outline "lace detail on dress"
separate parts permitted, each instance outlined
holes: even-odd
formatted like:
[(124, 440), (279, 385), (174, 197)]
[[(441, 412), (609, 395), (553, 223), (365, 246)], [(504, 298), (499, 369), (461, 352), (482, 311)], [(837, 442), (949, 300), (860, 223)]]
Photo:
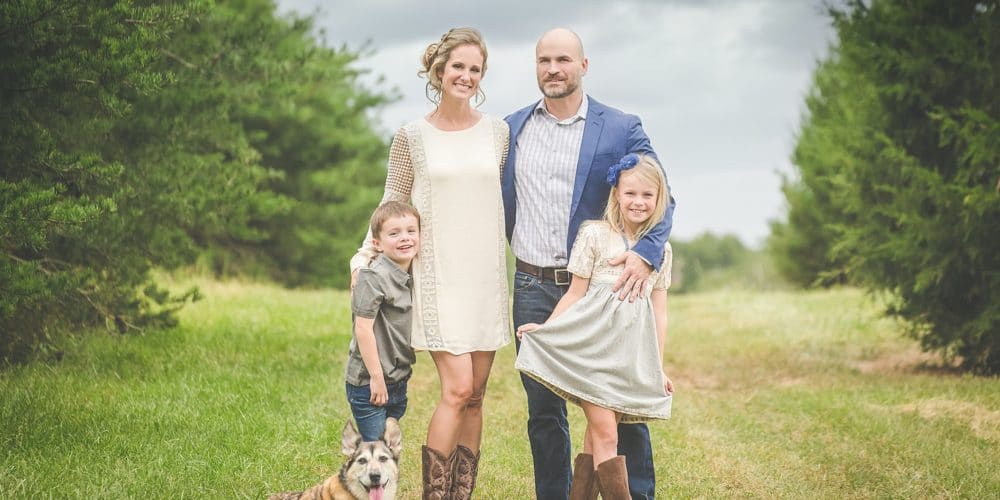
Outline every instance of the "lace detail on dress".
[[(391, 192), (401, 194), (405, 196), (403, 201), (407, 201), (412, 191), (414, 173), (407, 131), (402, 127), (394, 137), (390, 149), (389, 164), (385, 186), (386, 195)], [(383, 198), (383, 202), (388, 201)]]
[(595, 226), (603, 223), (595, 221), (589, 221), (583, 223), (573, 244), (567, 265), (567, 270), (573, 274), (588, 279), (592, 277), (598, 256), (599, 251), (597, 240), (599, 228)]
[[(504, 120), (491, 116), (495, 148), (499, 169), (498, 183), (496, 193), (498, 200), (498, 225), (501, 233), (497, 239), (497, 257), (499, 261), (499, 269), (506, 271), (507, 260), (505, 248), (506, 244), (505, 223), (505, 216), (502, 198), (502, 191), (499, 187), (509, 148), (509, 126)], [(497, 273), (498, 287), (503, 292), (496, 297), (499, 303), (500, 310), (507, 310), (509, 295), (507, 272)], [(511, 334), (509, 321), (504, 328), (503, 336), (509, 338)]]
[[(432, 208), (432, 195), (429, 182), (420, 184), (418, 191), (412, 193), (412, 200), (421, 216), (421, 246), (419, 254), (413, 264), (419, 268), (419, 281), (414, 284), (420, 291), (420, 312), (427, 347), (431, 349), (441, 349), (445, 347), (440, 333), (437, 299), (437, 281), (435, 265), (434, 230), (435, 223)], [(411, 186), (413, 177), (430, 179), (422, 136), (415, 123), (409, 123), (401, 130), (407, 140), (409, 155), (412, 167), (410, 178)]]
[(500, 153), (499, 162), (499, 170), (500, 178), (502, 179), (505, 166), (508, 157), (510, 144), (509, 130), (509, 126), (503, 119), (493, 117), (493, 122), (494, 138), (496, 146), (496, 151)]

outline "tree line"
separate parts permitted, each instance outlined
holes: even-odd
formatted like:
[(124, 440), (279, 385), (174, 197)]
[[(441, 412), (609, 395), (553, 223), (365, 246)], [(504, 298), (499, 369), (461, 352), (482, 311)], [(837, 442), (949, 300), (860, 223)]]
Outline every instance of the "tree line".
[(784, 277), (802, 286), (826, 286), (838, 283), (856, 284), (888, 297), (888, 313), (905, 320), (910, 332), (927, 350), (938, 350), (959, 360), (966, 369), (981, 373), (1000, 374), (1000, 87), (1000, 15), (997, 0), (852, 0), (828, 10), (838, 38), (829, 56), (818, 65), (806, 103), (807, 112), (792, 156), (796, 174), (785, 179), (782, 188), (788, 204), (787, 219), (773, 224), (769, 247)]
[[(348, 279), (346, 262), (365, 232), (364, 223), (382, 188), (386, 144), (370, 117), (394, 96), (364, 86), (356, 63), (364, 51), (328, 47), (307, 18), (277, 16), (272, 0), (100, 1), (11, 0), (0, 4), (0, 359), (20, 359), (55, 331), (102, 326), (121, 333), (172, 324), (176, 308), (197, 297), (197, 290), (171, 295), (152, 278), (151, 271), (198, 264), (218, 274), (254, 274), (292, 286), (344, 286)], [(924, 347), (958, 357), (967, 369), (982, 373), (1000, 373), (1000, 95), (997, 90), (1000, 43), (997, 0), (850, 0), (827, 9), (838, 36), (827, 58), (818, 64), (793, 156), (794, 174), (783, 181), (788, 218), (773, 223), (767, 249), (784, 278), (805, 288), (847, 283), (882, 293), (891, 301), (888, 312), (902, 318)], [(753, 287), (774, 281), (769, 269), (734, 237), (705, 235), (690, 242), (674, 242), (680, 293), (743, 280)]]
[(364, 235), (364, 222), (379, 198), (384, 177), (385, 142), (371, 120), (371, 112), (394, 97), (363, 86), (355, 64), (363, 51), (325, 47), (308, 18), (277, 16), (272, 0), (201, 1), (123, 1), (12, 0), (0, 3), (0, 236), (0, 358), (18, 359), (59, 329), (99, 326), (122, 332), (173, 323), (172, 311), (198, 296), (196, 290), (173, 295), (155, 282), (149, 271), (200, 263), (218, 273), (251, 273), (291, 285), (344, 286), (348, 279), (347, 261)]

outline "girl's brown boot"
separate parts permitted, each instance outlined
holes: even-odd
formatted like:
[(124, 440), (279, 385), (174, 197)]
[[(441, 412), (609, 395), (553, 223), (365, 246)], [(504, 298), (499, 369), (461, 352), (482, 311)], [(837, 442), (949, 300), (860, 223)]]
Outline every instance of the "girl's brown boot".
[(628, 478), (625, 460), (625, 457), (619, 455), (598, 465), (597, 470), (597, 481), (601, 496), (605, 500), (631, 500), (628, 485)]
[(574, 469), (571, 486), (569, 494), (569, 500), (596, 500), (598, 495), (598, 488), (596, 482), (593, 459), (592, 454), (579, 453), (574, 461)]

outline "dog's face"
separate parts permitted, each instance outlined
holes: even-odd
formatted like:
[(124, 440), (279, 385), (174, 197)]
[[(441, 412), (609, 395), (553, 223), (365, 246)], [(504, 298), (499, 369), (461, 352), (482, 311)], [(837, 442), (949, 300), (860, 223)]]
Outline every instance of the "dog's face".
[(386, 424), (386, 428), (380, 441), (364, 442), (351, 421), (346, 424), (342, 436), (342, 452), (350, 457), (341, 474), (345, 486), (357, 499), (380, 500), (392, 500), (395, 496), (398, 474), (398, 460), (402, 449), (400, 428), (395, 418), (388, 418)]

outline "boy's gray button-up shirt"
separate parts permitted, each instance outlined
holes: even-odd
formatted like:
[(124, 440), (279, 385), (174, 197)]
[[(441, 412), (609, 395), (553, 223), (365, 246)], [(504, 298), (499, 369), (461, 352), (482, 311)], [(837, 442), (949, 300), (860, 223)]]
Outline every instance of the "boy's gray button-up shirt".
[[(378, 254), (369, 267), (360, 268), (352, 297), (352, 318), (360, 317), (374, 320), (373, 328), (385, 382), (389, 384), (401, 381), (409, 377), (412, 371), (410, 366), (416, 361), (414, 351), (410, 344), (412, 317), (411, 275), (382, 254)], [(357, 386), (370, 384), (370, 376), (365, 366), (353, 332), (345, 376), (347, 383)]]

